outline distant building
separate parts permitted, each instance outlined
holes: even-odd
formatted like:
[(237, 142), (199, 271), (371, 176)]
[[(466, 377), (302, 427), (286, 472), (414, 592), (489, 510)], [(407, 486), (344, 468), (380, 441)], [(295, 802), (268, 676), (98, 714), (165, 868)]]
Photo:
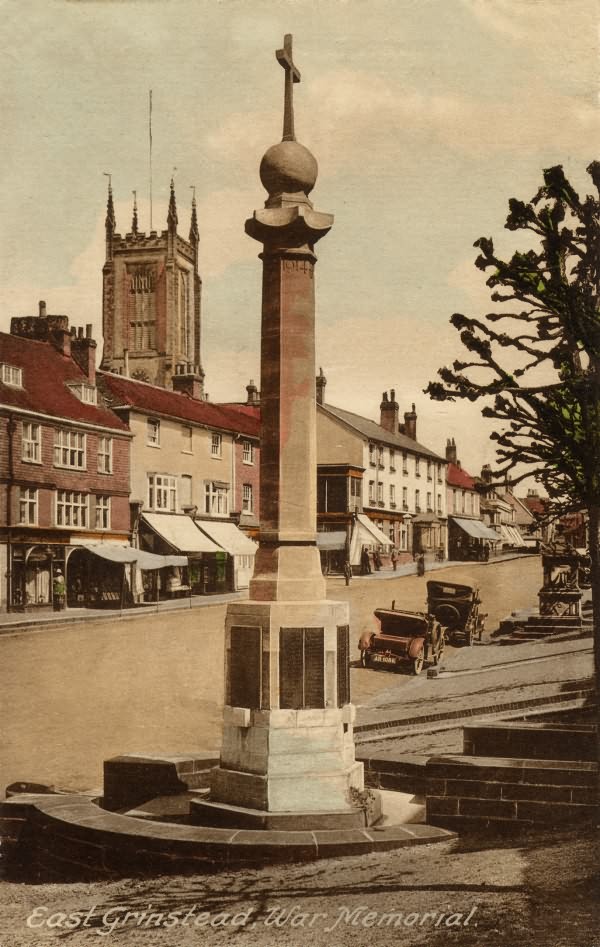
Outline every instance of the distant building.
[(133, 436), (131, 451), (131, 496), (134, 543), (147, 551), (163, 555), (182, 554), (188, 557), (189, 566), (185, 574), (180, 570), (159, 578), (171, 587), (155, 589), (153, 575), (146, 576), (145, 598), (180, 592), (208, 593), (247, 587), (252, 572), (256, 547), (242, 529), (254, 530), (258, 521), (259, 422), (255, 408), (213, 404), (202, 399), (201, 383), (196, 373), (178, 369), (172, 379), (173, 391), (113, 373), (99, 372), (100, 385), (113, 410), (127, 425)]
[(0, 606), (11, 610), (44, 611), (58, 604), (52, 588), (60, 571), (65, 581), (66, 605), (124, 605), (130, 595), (123, 563), (110, 559), (116, 548), (128, 545), (130, 526), (129, 492), (130, 486), (129, 450), (131, 437), (126, 424), (109, 409), (96, 385), (96, 343), (91, 336), (91, 326), (75, 330), (64, 315), (49, 315), (41, 301), (38, 315), (11, 319), (11, 334), (0, 333)]
[(486, 464), (482, 468), (480, 478), (477, 482), (481, 497), (481, 509), (483, 520), (500, 535), (502, 544), (501, 548), (503, 552), (526, 548), (526, 543), (517, 526), (515, 505), (504, 497), (506, 489), (493, 482), (493, 475), (490, 465)]
[(102, 369), (125, 374), (143, 381), (168, 388), (178, 366), (185, 366), (184, 371), (194, 371), (202, 388), (204, 375), (201, 365), (201, 281), (198, 270), (199, 234), (195, 198), (192, 203), (192, 213), (189, 239), (185, 239), (177, 233), (178, 220), (174, 186), (172, 180), (166, 231), (145, 233), (139, 232), (137, 209), (134, 201), (131, 231), (123, 235), (117, 233), (112, 191), (109, 185), (106, 221), (106, 251), (103, 269), (103, 330), (104, 344)]
[(501, 536), (484, 523), (481, 518), (481, 498), (474, 478), (464, 470), (458, 457), (454, 438), (447, 439), (446, 450), (447, 472), (448, 546), (448, 557), (453, 560), (486, 559), (500, 548)]
[(547, 497), (541, 496), (536, 488), (528, 488), (526, 497), (520, 497), (519, 500), (525, 506), (532, 516), (535, 522), (538, 524), (533, 535), (536, 539), (544, 543), (548, 543), (553, 539), (554, 531), (554, 524), (546, 521), (540, 524), (540, 520), (547, 514)]
[[(387, 562), (392, 549), (396, 550), (399, 562), (411, 560), (415, 552), (424, 551), (428, 556), (445, 555), (447, 546), (446, 460), (417, 441), (417, 415), (414, 408), (404, 414), (404, 423), (399, 423), (399, 408), (394, 391), (383, 393), (379, 423), (326, 403), (324, 399), (325, 379), (322, 372), (317, 380), (318, 527), (320, 531), (335, 532), (346, 535), (345, 551), (354, 567), (358, 566), (362, 549), (380, 550)], [(319, 542), (327, 544), (327, 537), (319, 535)]]

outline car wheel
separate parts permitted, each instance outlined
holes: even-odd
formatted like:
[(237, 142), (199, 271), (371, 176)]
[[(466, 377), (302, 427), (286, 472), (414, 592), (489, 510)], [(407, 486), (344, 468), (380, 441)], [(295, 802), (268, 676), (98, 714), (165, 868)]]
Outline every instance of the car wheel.
[(412, 671), (414, 675), (420, 674), (424, 664), (424, 652), (423, 647), (412, 660)]
[(362, 668), (368, 668), (368, 652), (365, 650), (361, 650), (360, 655), (360, 664)]

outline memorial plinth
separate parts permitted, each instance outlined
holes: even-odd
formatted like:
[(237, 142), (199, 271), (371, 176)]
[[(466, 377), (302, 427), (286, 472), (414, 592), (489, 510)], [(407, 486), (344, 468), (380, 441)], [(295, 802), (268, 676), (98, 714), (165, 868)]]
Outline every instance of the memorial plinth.
[(248, 602), (229, 605), (226, 620), (226, 701), (220, 766), (212, 783), (211, 802), (279, 813), (336, 811), (353, 815), (352, 790), (363, 789), (363, 766), (355, 760), (353, 736), (354, 711), (349, 695), (349, 611), (346, 603), (327, 600), (316, 541), (316, 446), (314, 246), (332, 228), (333, 216), (315, 211), (308, 196), (316, 181), (317, 163), (308, 150), (294, 140), (291, 86), (300, 76), (291, 60), (291, 39), (286, 37), (285, 48), (276, 55), (286, 71), (284, 139), (265, 153), (259, 173), (269, 199), (246, 223), (246, 233), (263, 245), (262, 264), (260, 520), (259, 544)]

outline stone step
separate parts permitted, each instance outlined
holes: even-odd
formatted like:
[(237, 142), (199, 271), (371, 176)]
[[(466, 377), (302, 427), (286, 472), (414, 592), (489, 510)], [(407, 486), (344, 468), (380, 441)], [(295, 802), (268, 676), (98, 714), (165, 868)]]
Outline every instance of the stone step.
[(426, 819), (429, 824), (456, 829), (491, 827), (517, 832), (519, 826), (549, 826), (594, 819), (600, 815), (596, 789), (598, 764), (590, 762), (469, 756), (432, 757), (427, 763), (426, 804)]
[(365, 784), (371, 788), (385, 790), (389, 790), (416, 795), (424, 795), (426, 786), (426, 764), (429, 757), (402, 753), (401, 750), (369, 752), (365, 747), (362, 752), (357, 751), (357, 760), (361, 761), (364, 766)]
[(532, 759), (459, 755), (429, 757), (426, 767), (428, 790), (432, 779), (443, 780), (457, 780), (463, 783), (467, 782), (500, 784), (567, 787), (586, 789), (595, 788), (598, 763), (585, 761)]
[(492, 757), (582, 761), (595, 762), (597, 747), (595, 727), (591, 724), (570, 725), (568, 724), (507, 722), (507, 723), (484, 723), (464, 726), (463, 731), (463, 748), (465, 755), (476, 757)]

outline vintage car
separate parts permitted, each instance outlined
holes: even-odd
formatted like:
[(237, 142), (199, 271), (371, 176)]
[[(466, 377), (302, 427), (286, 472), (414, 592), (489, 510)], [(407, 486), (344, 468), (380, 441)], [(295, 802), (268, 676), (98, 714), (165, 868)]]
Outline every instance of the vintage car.
[(385, 668), (397, 670), (408, 669), (419, 675), (426, 661), (437, 665), (444, 651), (444, 634), (439, 622), (432, 617), (420, 612), (397, 610), (393, 601), (391, 609), (376, 609), (374, 615), (379, 625), (379, 630), (375, 632), (371, 630), (364, 631), (359, 641), (360, 658), (362, 667)]
[(484, 629), (486, 614), (479, 612), (480, 600), (478, 587), (444, 581), (427, 581), (427, 602), (428, 612), (444, 627), (446, 638), (453, 644), (462, 644), (471, 645), (475, 637), (481, 642)]

